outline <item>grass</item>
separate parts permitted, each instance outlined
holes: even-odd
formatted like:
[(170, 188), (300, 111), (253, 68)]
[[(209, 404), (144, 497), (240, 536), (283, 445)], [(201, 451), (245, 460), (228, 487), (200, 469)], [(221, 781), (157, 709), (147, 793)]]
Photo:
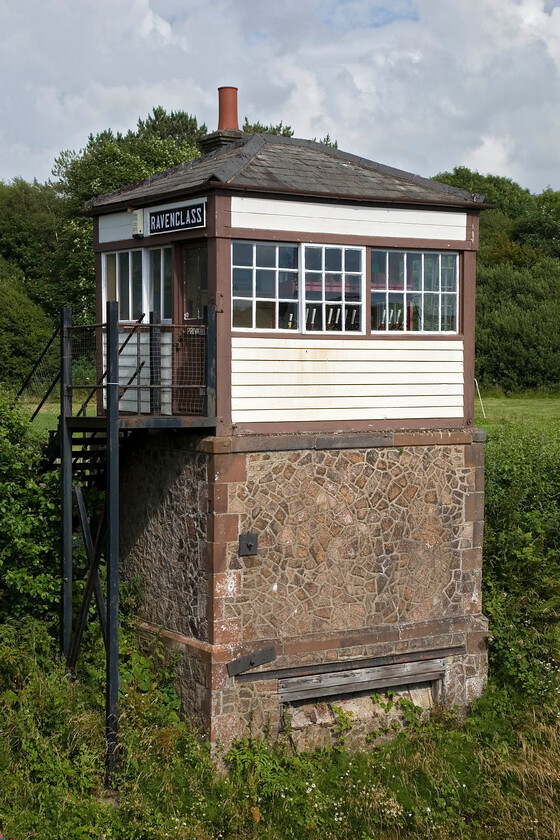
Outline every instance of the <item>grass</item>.
[(487, 430), (507, 421), (524, 424), (547, 424), (553, 422), (560, 422), (560, 393), (555, 395), (534, 393), (509, 396), (494, 394), (482, 394), (482, 400), (486, 417), (484, 417), (479, 398), (475, 395), (475, 422), (477, 426)]

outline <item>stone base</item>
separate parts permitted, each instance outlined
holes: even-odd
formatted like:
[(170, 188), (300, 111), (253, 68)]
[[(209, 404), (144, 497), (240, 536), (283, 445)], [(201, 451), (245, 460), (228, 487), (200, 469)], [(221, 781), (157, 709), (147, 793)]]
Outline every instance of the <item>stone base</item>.
[[(141, 622), (140, 631), (144, 646), (149, 647), (157, 637), (177, 658), (177, 689), (184, 713), (205, 736), (226, 746), (236, 739), (265, 734), (274, 738), (289, 737), (294, 747), (304, 749), (339, 743), (341, 734), (351, 746), (389, 737), (405, 720), (402, 700), (428, 711), (436, 702), (449, 707), (466, 708), (485, 691), (487, 668), (487, 623), (486, 618), (472, 616), (426, 624), (392, 628), (398, 638), (381, 642), (382, 628), (363, 628), (362, 646), (340, 647), (345, 638), (307, 639), (307, 647), (318, 646), (303, 657), (290, 651), (297, 640), (275, 640), (277, 656), (273, 662), (235, 676), (228, 676), (230, 647), (201, 644), (175, 633)], [(310, 674), (328, 671), (333, 668), (353, 670), (365, 667), (382, 670), (387, 663), (400, 663), (404, 669), (411, 662), (430, 662), (436, 658), (444, 663), (444, 673), (438, 681), (418, 682), (391, 686), (390, 681), (382, 688), (345, 694), (327, 693), (324, 697), (287, 703), (279, 700), (279, 681), (300, 671)], [(341, 732), (339, 712), (343, 716), (348, 715), (349, 730)], [(381, 706), (392, 698), (390, 713)]]
[[(445, 665), (438, 696), (446, 705), (466, 706), (485, 689), (487, 624), (481, 613), (481, 578), (483, 510), (483, 447), (465, 430), (372, 435), (260, 436), (241, 438), (202, 438), (182, 433), (154, 433), (122, 472), (121, 547), (124, 575), (137, 578), (145, 596), (141, 612), (143, 632), (152, 633), (163, 627), (162, 638), (180, 651), (177, 688), (186, 714), (215, 742), (268, 732), (277, 737), (290, 716), (293, 733), (316, 730), (337, 734), (326, 721), (297, 729), (302, 716), (279, 702), (278, 682), (288, 675), (367, 667), (439, 656)], [(275, 647), (275, 660), (230, 677), (226, 664), (268, 646)], [(367, 695), (365, 700), (350, 708), (360, 721), (355, 733), (373, 731), (377, 713)], [(258, 553), (242, 557), (239, 536), (257, 534)], [(345, 707), (352, 700), (334, 695), (315, 698), (319, 708)]]

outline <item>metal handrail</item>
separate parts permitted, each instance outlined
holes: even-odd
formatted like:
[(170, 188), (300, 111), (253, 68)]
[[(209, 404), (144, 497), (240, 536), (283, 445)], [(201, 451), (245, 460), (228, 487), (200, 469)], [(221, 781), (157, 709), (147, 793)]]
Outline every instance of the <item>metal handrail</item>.
[[(90, 401), (97, 391), (97, 390), (103, 383), (107, 375), (107, 370), (105, 370), (100, 378), (89, 394), (77, 413), (76, 417), (85, 416), (85, 412)], [(120, 355), (125, 348), (137, 329), (140, 327), (145, 316), (143, 312), (139, 319), (133, 324), (129, 334), (118, 350), (118, 355)], [(94, 327), (105, 326), (105, 324), (93, 325)]]
[(33, 421), (48, 398), (54, 388), (60, 379), (60, 370), (44, 395), (40, 402), (31, 416), (29, 422)]
[[(53, 343), (59, 333), (60, 328), (56, 327), (41, 354), (35, 363), (31, 371), (28, 375), (11, 403), (10, 408), (13, 409), (19, 399), (22, 395), (29, 384)], [(30, 423), (33, 420), (59, 380), (60, 378), (60, 373), (58, 373), (46, 394), (35, 411), (30, 419)]]

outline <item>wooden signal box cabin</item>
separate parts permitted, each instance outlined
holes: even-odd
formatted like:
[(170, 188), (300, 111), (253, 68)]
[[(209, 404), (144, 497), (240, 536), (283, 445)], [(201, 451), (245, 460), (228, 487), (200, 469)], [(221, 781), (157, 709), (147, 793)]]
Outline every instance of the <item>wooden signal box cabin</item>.
[[(219, 90), (235, 116), (221, 116), (220, 129), (205, 138), (202, 157), (90, 202), (87, 209), (95, 218), (99, 321), (106, 300), (118, 299), (123, 336), (143, 312), (159, 312), (161, 374), (170, 386), (156, 405), (126, 389), (130, 370), (122, 360), (121, 424), (149, 429), (121, 469), (121, 561), (125, 574), (139, 580), (142, 590), (141, 627), (144, 634), (158, 633), (180, 651), (177, 686), (185, 710), (216, 743), (264, 730), (278, 732), (291, 717), (290, 734), (300, 745), (323, 743), (329, 736), (333, 704), (351, 712), (359, 733), (379, 725), (373, 692), (411, 691), (413, 699), (465, 706), (485, 689), (487, 624), (481, 612), (481, 556), (483, 517), (483, 437), (473, 426), (475, 265), (481, 197), (313, 142), (270, 135), (245, 135), (237, 129), (235, 89)], [(215, 411), (204, 407), (201, 358), (183, 337), (194, 334), (215, 306), (215, 323), (206, 336), (215, 352)]]

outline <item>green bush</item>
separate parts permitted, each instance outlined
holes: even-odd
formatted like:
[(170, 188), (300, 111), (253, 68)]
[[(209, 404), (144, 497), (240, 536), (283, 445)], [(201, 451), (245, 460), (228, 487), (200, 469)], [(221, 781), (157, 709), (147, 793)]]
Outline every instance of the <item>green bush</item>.
[(18, 386), (22, 383), (45, 346), (53, 331), (53, 324), (38, 305), (30, 300), (24, 290), (22, 273), (18, 268), (8, 263), (0, 257), (0, 381)]
[(482, 386), (500, 385), (505, 391), (519, 391), (524, 389), (555, 385), (560, 382), (560, 349), (557, 326), (560, 322), (560, 259), (545, 258), (528, 267), (520, 268), (507, 263), (489, 267), (479, 266), (477, 282), (477, 303), (476, 362), (477, 376)]
[(557, 664), (559, 656), (560, 600), (560, 423), (521, 426), (507, 423), (493, 431), (486, 446), (486, 508), (483, 577), (483, 608), (490, 621), (491, 638), (490, 658), (493, 677), (514, 692), (519, 691), (534, 699), (549, 696), (557, 690)]
[(31, 614), (48, 617), (56, 615), (60, 586), (59, 533), (60, 524), (58, 475), (54, 473), (40, 476), (37, 469), (40, 451), (28, 421), (18, 410), (10, 408), (10, 397), (0, 392), (0, 621), (11, 615)]

